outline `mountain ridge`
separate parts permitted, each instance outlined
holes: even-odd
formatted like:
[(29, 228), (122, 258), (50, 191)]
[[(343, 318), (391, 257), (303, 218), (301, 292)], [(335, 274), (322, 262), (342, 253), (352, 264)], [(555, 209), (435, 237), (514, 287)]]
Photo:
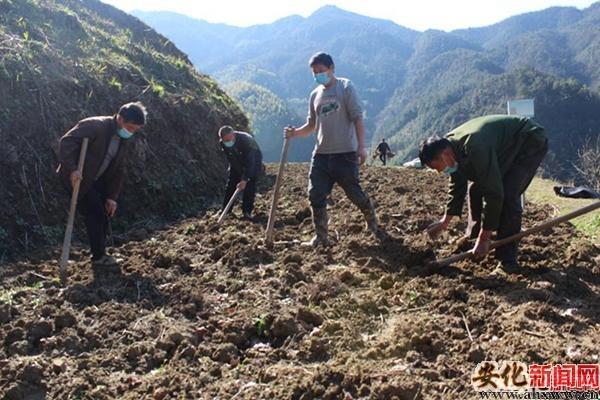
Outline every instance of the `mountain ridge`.
[[(196, 51), (206, 44), (202, 31), (186, 32), (186, 37), (196, 37), (194, 45), (184, 49), (197, 67), (206, 71), (224, 84), (237, 81), (246, 81), (263, 86), (288, 103), (302, 118), (305, 114), (308, 95), (314, 84), (306, 61), (317, 51), (324, 50), (332, 54), (336, 64), (336, 74), (353, 80), (364, 105), (368, 138), (373, 146), (383, 135), (390, 138), (403, 156), (397, 157), (392, 162), (400, 163), (415, 155), (415, 140), (404, 141), (405, 130), (413, 126), (425, 127), (420, 121), (430, 120), (446, 112), (434, 108), (448, 103), (436, 99), (452, 99), (459, 101), (461, 95), (480, 90), (480, 82), (492, 83), (495, 76), (510, 76), (526, 70), (552, 80), (559, 86), (566, 80), (573, 79), (596, 95), (600, 89), (600, 1), (580, 10), (574, 7), (554, 7), (510, 17), (489, 26), (447, 32), (438, 30), (414, 31), (389, 21), (359, 15), (329, 6), (322, 7), (310, 16), (278, 21), (270, 25), (236, 31), (236, 45), (222, 45), (214, 57), (201, 58)], [(498, 103), (499, 99), (506, 99), (507, 93), (499, 93), (497, 98), (485, 97), (490, 104), (474, 105), (466, 114), (475, 115), (489, 109), (505, 109), (505, 104)], [(547, 124), (552, 137), (563, 137), (571, 131), (575, 135), (585, 135), (573, 121), (571, 126), (559, 131)], [(561, 170), (554, 173), (557, 178), (572, 179), (574, 172)], [(154, 26), (166, 35), (176, 35), (176, 30)], [(548, 94), (529, 90), (522, 91), (541, 99)], [(423, 137), (431, 133), (426, 129), (414, 135)], [(582, 116), (588, 121), (595, 121), (594, 114)], [(262, 31), (269, 31), (268, 38), (261, 38)], [(569, 95), (580, 96), (581, 91), (571, 91)], [(573, 153), (568, 156), (569, 163), (577, 156)], [(457, 116), (447, 121), (462, 120)], [(573, 98), (574, 103), (580, 104), (579, 99)], [(537, 89), (550, 89), (548, 85)], [(431, 104), (423, 108), (424, 101)]]

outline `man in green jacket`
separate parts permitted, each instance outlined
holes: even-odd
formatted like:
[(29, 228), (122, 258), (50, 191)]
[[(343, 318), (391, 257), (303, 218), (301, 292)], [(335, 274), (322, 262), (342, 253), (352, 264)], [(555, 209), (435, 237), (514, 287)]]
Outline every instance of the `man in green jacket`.
[[(471, 253), (479, 259), (489, 252), (492, 232), (497, 231), (496, 239), (501, 239), (517, 233), (521, 230), (522, 206), (520, 197), (532, 180), (548, 149), (548, 143), (542, 127), (529, 118), (505, 115), (491, 115), (472, 119), (447, 134), (445, 138), (433, 137), (426, 140), (421, 147), (419, 156), (422, 164), (450, 175), (449, 199), (444, 217), (427, 228), (427, 232), (434, 237), (447, 227), (454, 218), (461, 215), (465, 196), (469, 192), (469, 221), (467, 231), (468, 237), (478, 239)], [(507, 271), (515, 271), (517, 266), (517, 242), (496, 248), (495, 256), (501, 263), (501, 268)]]

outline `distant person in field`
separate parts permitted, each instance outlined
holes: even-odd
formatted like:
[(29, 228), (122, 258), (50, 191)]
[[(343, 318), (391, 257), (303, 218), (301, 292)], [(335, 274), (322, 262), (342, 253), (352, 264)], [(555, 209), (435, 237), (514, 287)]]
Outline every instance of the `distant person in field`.
[(326, 200), (336, 182), (340, 185), (348, 197), (363, 213), (369, 230), (376, 235), (380, 234), (374, 207), (366, 193), (362, 189), (359, 182), (359, 166), (365, 162), (367, 155), (365, 147), (365, 132), (362, 107), (353, 84), (347, 79), (334, 76), (335, 66), (331, 56), (323, 52), (313, 55), (309, 62), (317, 86), (310, 95), (307, 122), (300, 127), (286, 127), (283, 135), (287, 138), (307, 136), (316, 131), (317, 141), (313, 154), (310, 168), (308, 193), (312, 211), (312, 216), (316, 234), (311, 241), (304, 244), (309, 246), (329, 245), (328, 232), (328, 219)]
[(236, 131), (230, 126), (222, 126), (219, 131), (220, 142), (222, 150), (225, 154), (229, 163), (229, 173), (223, 205), (224, 209), (237, 188), (243, 190), (242, 204), (243, 218), (251, 220), (253, 211), (257, 184), (262, 173), (262, 153), (257, 142), (252, 135), (240, 131)]
[[(66, 185), (70, 188), (74, 187), (75, 183), (81, 180), (78, 204), (78, 209), (85, 222), (92, 254), (92, 264), (98, 266), (116, 265), (116, 260), (106, 253), (106, 236), (108, 219), (115, 216), (118, 205), (117, 201), (121, 190), (125, 174), (125, 164), (131, 143), (131, 138), (146, 124), (147, 112), (143, 105), (138, 102), (123, 105), (116, 115), (87, 118), (79, 122), (60, 139), (59, 150), (59, 166), (57, 171)], [(77, 171), (78, 161), (84, 137), (89, 139), (83, 172), (82, 174)]]
[(387, 161), (388, 154), (392, 152), (389, 146), (386, 142), (385, 138), (382, 138), (381, 142), (379, 143), (377, 147), (377, 151), (379, 155), (379, 158), (382, 163), (383, 166), (385, 166)]
[[(529, 185), (548, 150), (548, 142), (542, 127), (529, 118), (516, 116), (500, 115), (491, 115), (473, 119), (454, 129), (443, 138), (432, 137), (422, 143), (419, 155), (422, 164), (450, 175), (449, 200), (444, 218), (428, 227), (427, 232), (434, 237), (447, 227), (454, 218), (461, 216), (464, 200), (468, 192), (468, 207), (469, 213), (467, 237), (472, 239), (477, 238), (472, 254), (479, 259), (489, 252), (492, 233), (496, 230), (496, 239), (502, 239), (520, 232), (522, 215), (521, 196)], [(514, 242), (495, 249), (495, 256), (500, 262), (499, 269), (508, 272), (517, 271), (518, 265), (517, 260), (518, 244)]]

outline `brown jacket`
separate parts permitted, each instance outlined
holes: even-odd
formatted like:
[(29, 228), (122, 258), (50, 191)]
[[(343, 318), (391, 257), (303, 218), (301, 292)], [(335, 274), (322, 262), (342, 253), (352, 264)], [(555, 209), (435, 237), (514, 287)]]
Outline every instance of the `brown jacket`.
[[(70, 130), (60, 139), (58, 156), (60, 164), (57, 171), (64, 183), (71, 189), (70, 175), (77, 167), (83, 138), (89, 138), (81, 185), (79, 193), (79, 198), (83, 197), (89, 190), (101, 166), (108, 149), (111, 137), (117, 134), (116, 116), (91, 117), (83, 120)], [(124, 178), (124, 162), (129, 146), (128, 140), (121, 140), (117, 154), (103, 174), (106, 184), (108, 198), (117, 201)]]

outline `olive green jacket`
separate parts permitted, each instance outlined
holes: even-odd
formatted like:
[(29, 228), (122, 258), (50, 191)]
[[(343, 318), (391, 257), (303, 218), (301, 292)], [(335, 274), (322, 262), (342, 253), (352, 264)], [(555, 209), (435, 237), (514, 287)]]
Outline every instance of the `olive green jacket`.
[(524, 117), (504, 115), (490, 115), (473, 119), (456, 128), (446, 135), (452, 146), (456, 155), (458, 164), (458, 171), (451, 175), (449, 191), (450, 198), (445, 212), (449, 215), (461, 216), (467, 189), (468, 181), (474, 182), (479, 186), (485, 203), (482, 227), (486, 230), (497, 230), (501, 214), (504, 195), (503, 184), (503, 177), (510, 168), (517, 155), (524, 146), (545, 146), (547, 141), (543, 128), (531, 119)]

